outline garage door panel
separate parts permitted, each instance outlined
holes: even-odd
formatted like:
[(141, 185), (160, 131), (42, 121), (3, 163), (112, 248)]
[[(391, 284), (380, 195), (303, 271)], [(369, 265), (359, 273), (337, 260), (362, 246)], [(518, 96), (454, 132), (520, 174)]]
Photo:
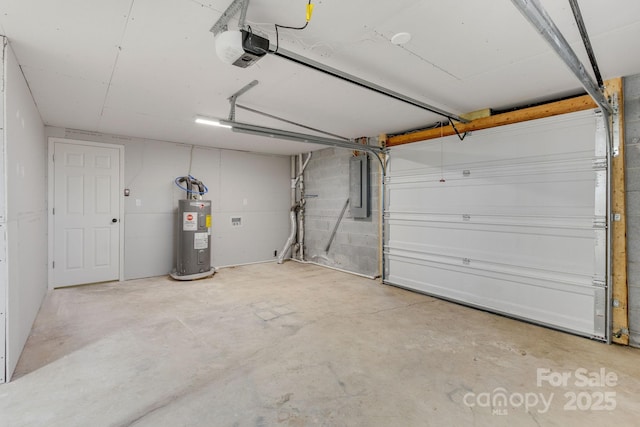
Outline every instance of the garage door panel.
[[(427, 176), (419, 181), (409, 184), (393, 178), (389, 181), (394, 190), (390, 201), (394, 207), (392, 213), (419, 212), (444, 213), (453, 213), (462, 212), (480, 214), (505, 215), (547, 215), (564, 216), (568, 214), (594, 217), (594, 197), (595, 175), (590, 164), (588, 170), (554, 173), (539, 169), (529, 175), (506, 175), (490, 178), (458, 179), (446, 178), (444, 183), (439, 182), (438, 175)], [(492, 197), (478, 198), (478, 190)], [(562, 213), (556, 212), (557, 208), (563, 208)]]
[[(530, 184), (518, 185), (517, 189), (511, 188), (517, 183), (503, 184), (487, 184), (457, 188), (451, 185), (444, 188), (435, 188), (430, 191), (422, 191), (425, 189), (399, 189), (391, 201), (404, 200), (402, 205), (394, 205), (392, 214), (416, 213), (431, 213), (481, 215), (489, 215), (501, 217), (529, 215), (530, 216), (541, 215), (546, 217), (557, 216), (564, 218), (568, 215), (576, 217), (583, 216), (593, 221), (593, 180), (581, 185), (575, 182), (560, 182), (556, 184)], [(487, 191), (492, 199), (477, 200), (478, 189)], [(585, 188), (590, 184), (590, 188)], [(545, 188), (551, 186), (555, 188)]]
[[(402, 148), (403, 152), (393, 156), (392, 160), (394, 167), (399, 166), (403, 171), (413, 169), (422, 170), (424, 165), (431, 165), (439, 170), (441, 156), (440, 141), (448, 139), (454, 142), (442, 155), (446, 164), (454, 163), (481, 164), (493, 165), (502, 162), (528, 158), (541, 160), (545, 159), (556, 160), (575, 158), (579, 152), (591, 157), (593, 153), (592, 147), (585, 147), (583, 141), (588, 140), (593, 141), (594, 136), (593, 129), (589, 128), (593, 120), (593, 114), (575, 113), (527, 122), (471, 133), (465, 141), (460, 142), (456, 136), (429, 141), (430, 147), (418, 147), (415, 143), (392, 148)], [(472, 143), (476, 136), (491, 133), (492, 141), (484, 141), (481, 145)], [(522, 143), (530, 142), (532, 133), (536, 135), (535, 144), (526, 145)], [(540, 122), (546, 122), (544, 130), (540, 126)]]
[(462, 228), (466, 229), (470, 227), (490, 230), (498, 232), (502, 230), (512, 232), (518, 232), (522, 234), (548, 234), (555, 235), (559, 233), (564, 236), (589, 236), (587, 231), (592, 231), (597, 223), (594, 217), (588, 217), (568, 216), (556, 217), (539, 215), (535, 216), (521, 215), (485, 215), (450, 213), (394, 213), (388, 222), (393, 225), (409, 227), (436, 227)]
[(582, 228), (578, 225), (560, 221), (552, 225), (550, 220), (534, 224), (535, 218), (491, 218), (472, 217), (473, 223), (466, 223), (457, 218), (430, 216), (419, 219), (415, 214), (410, 220), (394, 219), (388, 221), (394, 231), (390, 237), (388, 246), (392, 248), (399, 247), (432, 252), (446, 253), (455, 256), (473, 258), (498, 258), (506, 263), (521, 263), (524, 259), (529, 264), (547, 268), (555, 265), (564, 270), (579, 269), (586, 272), (593, 264), (594, 253), (591, 244), (597, 236), (591, 221), (584, 221)]
[(556, 283), (560, 285), (583, 286), (593, 286), (595, 277), (591, 265), (579, 265), (567, 266), (559, 264), (545, 263), (549, 258), (540, 257), (532, 258), (522, 256), (516, 257), (501, 256), (489, 251), (472, 255), (472, 252), (444, 246), (433, 246), (429, 248), (404, 245), (394, 245), (392, 242), (387, 250), (391, 260), (401, 260), (405, 258), (415, 264), (436, 265), (440, 264), (448, 266), (464, 267), (462, 271), (468, 272), (477, 270), (478, 275), (488, 272), (499, 274), (508, 274), (519, 280), (526, 278), (533, 278)]
[[(526, 275), (524, 270), (521, 274), (513, 274), (492, 270), (490, 266), (479, 265), (472, 267), (458, 266), (448, 263), (417, 260), (410, 262), (404, 257), (395, 259), (391, 256), (391, 261), (396, 261), (390, 270), (389, 280), (403, 287), (467, 304), (492, 311), (560, 328), (583, 335), (593, 336), (596, 325), (594, 311), (597, 289), (592, 286), (590, 281), (579, 283), (564, 281), (561, 275), (553, 280)], [(541, 304), (531, 304), (532, 301), (541, 301)], [(567, 299), (573, 302), (566, 305)]]
[(486, 131), (477, 132), (461, 143), (454, 137), (392, 148), (390, 154), (390, 170), (386, 180), (385, 235), (385, 282), (604, 340), (606, 301), (606, 172), (602, 156), (601, 119), (595, 112), (582, 112)]
[[(437, 287), (454, 291), (462, 291), (462, 286), (468, 290), (477, 290), (480, 296), (498, 301), (507, 295), (487, 293), (492, 289), (504, 290), (513, 289), (518, 286), (527, 286), (533, 289), (559, 290), (563, 293), (571, 294), (592, 295), (596, 288), (588, 275), (564, 274), (560, 272), (546, 271), (542, 274), (538, 271), (524, 267), (509, 266), (478, 260), (467, 262), (444, 256), (433, 255), (429, 256), (417, 256), (413, 253), (405, 253), (398, 251), (390, 255), (390, 260), (396, 261), (390, 268), (390, 277), (401, 278), (416, 282), (430, 283), (432, 287)], [(485, 279), (503, 283), (499, 285), (481, 282)]]

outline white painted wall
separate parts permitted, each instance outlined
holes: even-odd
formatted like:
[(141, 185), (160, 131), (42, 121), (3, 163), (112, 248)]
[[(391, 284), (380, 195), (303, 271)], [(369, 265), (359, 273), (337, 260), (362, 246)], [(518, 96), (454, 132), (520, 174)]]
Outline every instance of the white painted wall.
[(6, 217), (2, 218), (6, 232), (7, 252), (7, 270), (3, 278), (7, 278), (6, 378), (10, 380), (47, 289), (47, 246), (46, 183), (45, 179), (46, 161), (46, 147), (43, 123), (11, 48), (7, 45), (4, 56), (5, 90), (5, 124), (4, 141), (6, 170), (4, 171), (6, 198)]
[[(175, 212), (180, 198), (184, 198), (184, 193), (175, 186), (174, 179), (189, 173), (204, 182), (210, 190), (204, 198), (212, 201), (212, 265), (217, 267), (272, 260), (275, 250), (279, 250), (288, 236), (289, 186), (289, 157), (240, 152), (161, 141), (122, 137), (60, 128), (46, 127), (47, 136), (125, 145), (125, 188), (130, 189), (130, 196), (125, 198), (125, 280), (168, 274), (175, 264)], [(231, 226), (231, 217), (242, 217), (242, 227)]]
[(5, 128), (4, 124), (5, 120), (4, 107), (5, 91), (4, 78), (4, 68), (5, 46), (7, 42), (6, 37), (0, 37), (0, 65), (0, 82), (3, 82), (0, 86), (0, 384), (6, 382), (6, 325), (7, 295), (6, 242), (6, 208), (5, 165), (4, 161), (5, 155)]

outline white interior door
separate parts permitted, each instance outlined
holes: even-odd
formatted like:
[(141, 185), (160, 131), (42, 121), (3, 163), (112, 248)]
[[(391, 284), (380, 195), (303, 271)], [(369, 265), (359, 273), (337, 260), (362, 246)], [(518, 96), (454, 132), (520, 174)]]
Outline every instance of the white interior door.
[(606, 142), (602, 118), (592, 110), (528, 122), (474, 133), (461, 142), (456, 136), (391, 148), (387, 190), (385, 265), (385, 280), (389, 283), (598, 339), (606, 339), (607, 294), (606, 261), (606, 195), (607, 181)]
[(53, 287), (58, 287), (117, 280), (119, 276), (120, 266), (120, 150), (116, 148), (63, 142), (54, 142), (54, 199), (53, 222), (54, 226), (53, 275)]

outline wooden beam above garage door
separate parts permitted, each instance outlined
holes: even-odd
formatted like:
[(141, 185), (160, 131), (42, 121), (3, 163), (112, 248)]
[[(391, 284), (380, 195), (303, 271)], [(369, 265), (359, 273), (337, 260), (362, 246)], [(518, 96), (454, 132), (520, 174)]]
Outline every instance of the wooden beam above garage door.
[[(459, 133), (474, 131), (506, 125), (563, 114), (597, 108), (595, 101), (588, 95), (577, 97), (500, 114), (474, 120), (468, 123), (461, 123), (455, 125)], [(407, 134), (388, 137), (387, 142), (387, 146), (389, 147), (447, 136), (454, 135), (456, 130), (450, 125), (446, 126), (418, 131)]]

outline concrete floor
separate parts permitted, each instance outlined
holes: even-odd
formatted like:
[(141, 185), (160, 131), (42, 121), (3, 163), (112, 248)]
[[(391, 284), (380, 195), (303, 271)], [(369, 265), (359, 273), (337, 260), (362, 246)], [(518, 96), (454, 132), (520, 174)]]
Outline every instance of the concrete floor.
[[(611, 346), (475, 310), (325, 268), (288, 262), (283, 265), (264, 264), (222, 269), (211, 279), (193, 282), (175, 282), (164, 277), (55, 290), (47, 296), (11, 383), (0, 386), (0, 426), (18, 426), (426, 426), (502, 425), (507, 426), (640, 425), (640, 351)], [(591, 385), (583, 384), (583, 377), (590, 377)]]

